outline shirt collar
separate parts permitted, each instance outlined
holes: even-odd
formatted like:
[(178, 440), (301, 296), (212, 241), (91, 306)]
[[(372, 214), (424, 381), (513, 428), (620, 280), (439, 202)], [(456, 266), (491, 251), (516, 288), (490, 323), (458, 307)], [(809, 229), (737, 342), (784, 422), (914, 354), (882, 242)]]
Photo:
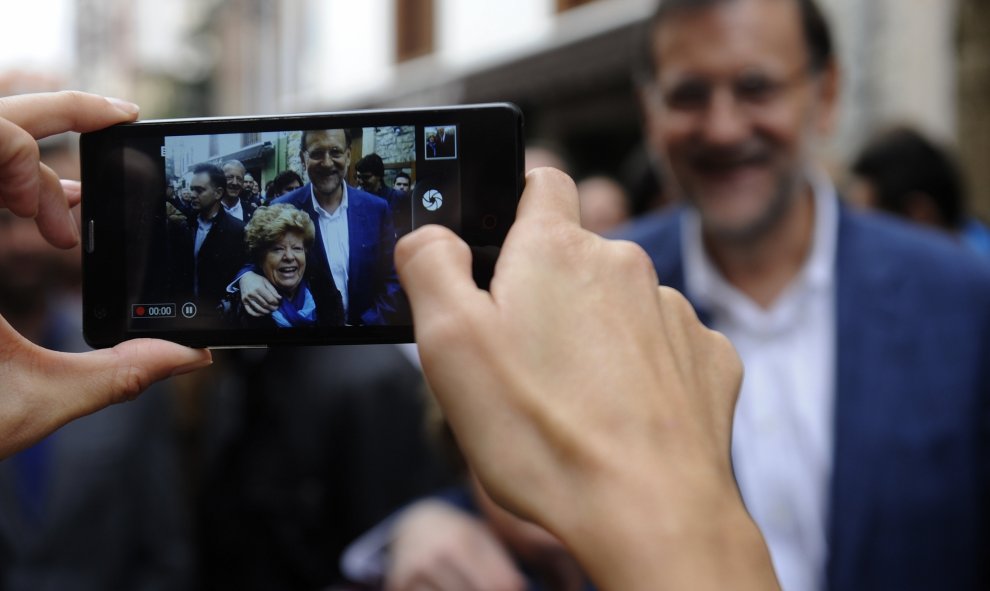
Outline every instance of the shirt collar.
[[(805, 176), (811, 187), (814, 201), (815, 215), (813, 230), (814, 234), (811, 250), (799, 273), (787, 290), (789, 292), (798, 286), (823, 289), (833, 286), (839, 211), (837, 191), (826, 173), (817, 169), (811, 169)], [(708, 307), (743, 297), (722, 275), (709, 256), (703, 245), (700, 216), (694, 208), (687, 208), (682, 219), (682, 245), (685, 286), (687, 294), (703, 307)]]
[(226, 211), (231, 213), (236, 217), (240, 212), (242, 215), (243, 210), (240, 198), (238, 198), (234, 205), (229, 207), (221, 199), (221, 204)]
[(341, 184), (342, 190), (342, 199), (340, 204), (334, 213), (327, 212), (320, 204), (315, 194), (315, 188), (310, 183), (312, 204), (319, 218), (320, 217), (335, 218), (346, 213), (348, 206), (348, 187), (346, 183), (342, 182)]

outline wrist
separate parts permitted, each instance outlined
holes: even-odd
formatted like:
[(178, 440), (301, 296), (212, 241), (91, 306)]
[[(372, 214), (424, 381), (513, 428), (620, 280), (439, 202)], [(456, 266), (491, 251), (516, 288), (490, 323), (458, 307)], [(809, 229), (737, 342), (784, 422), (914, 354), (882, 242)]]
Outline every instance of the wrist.
[(597, 500), (591, 495), (580, 514), (560, 532), (590, 576), (600, 588), (608, 590), (665, 589), (778, 589), (769, 553), (759, 530), (745, 509), (732, 478), (707, 479), (708, 486), (691, 486), (689, 482), (671, 483), (657, 482), (657, 478), (636, 477), (622, 486), (601, 487), (607, 493)]

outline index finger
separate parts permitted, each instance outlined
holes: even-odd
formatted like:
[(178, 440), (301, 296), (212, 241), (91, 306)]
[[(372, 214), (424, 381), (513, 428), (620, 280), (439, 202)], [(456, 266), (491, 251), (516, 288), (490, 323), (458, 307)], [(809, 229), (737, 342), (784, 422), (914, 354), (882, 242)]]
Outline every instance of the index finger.
[(138, 106), (122, 100), (76, 91), (62, 91), (58, 92), (21, 95), (0, 98), (0, 116), (20, 127), (37, 139), (69, 131), (84, 132), (97, 130), (119, 123), (136, 120), (139, 110)]
[(526, 176), (526, 187), (522, 194), (517, 211), (516, 221), (540, 218), (552, 218), (580, 224), (580, 213), (576, 187), (572, 179), (564, 173), (556, 169), (550, 168), (537, 168), (530, 171)]

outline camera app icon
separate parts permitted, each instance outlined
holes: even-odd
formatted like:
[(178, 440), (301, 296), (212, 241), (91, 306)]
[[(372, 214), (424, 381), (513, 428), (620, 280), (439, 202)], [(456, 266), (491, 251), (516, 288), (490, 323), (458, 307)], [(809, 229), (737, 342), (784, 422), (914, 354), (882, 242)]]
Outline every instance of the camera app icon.
[(430, 189), (423, 194), (422, 201), (424, 207), (429, 211), (437, 211), (443, 204), (443, 197), (441, 193), (434, 189)]

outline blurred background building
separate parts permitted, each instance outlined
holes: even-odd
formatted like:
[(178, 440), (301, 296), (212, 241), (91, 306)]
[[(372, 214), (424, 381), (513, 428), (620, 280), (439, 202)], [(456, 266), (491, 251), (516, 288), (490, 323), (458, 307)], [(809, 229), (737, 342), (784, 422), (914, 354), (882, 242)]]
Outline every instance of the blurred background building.
[[(603, 172), (615, 174), (640, 141), (640, 119), (630, 71), (631, 53), (642, 20), (651, 10), (655, 0), (492, 0), (472, 3), (455, 0), (172, 0), (35, 0), (6, 18), (16, 32), (7, 43), (47, 60), (43, 63), (8, 59), (1, 66), (43, 75), (61, 85), (130, 98), (142, 104), (144, 117), (248, 114), (509, 100), (519, 104), (527, 115), (528, 135), (566, 147), (575, 175)], [(990, 218), (990, 168), (979, 162), (990, 148), (990, 7), (983, 0), (820, 0), (834, 26), (844, 67), (844, 101), (839, 129), (831, 148), (840, 165), (878, 128), (897, 121), (914, 124), (938, 139), (960, 148), (976, 208)], [(0, 90), (13, 93), (9, 71)], [(53, 41), (38, 38), (43, 25)]]

